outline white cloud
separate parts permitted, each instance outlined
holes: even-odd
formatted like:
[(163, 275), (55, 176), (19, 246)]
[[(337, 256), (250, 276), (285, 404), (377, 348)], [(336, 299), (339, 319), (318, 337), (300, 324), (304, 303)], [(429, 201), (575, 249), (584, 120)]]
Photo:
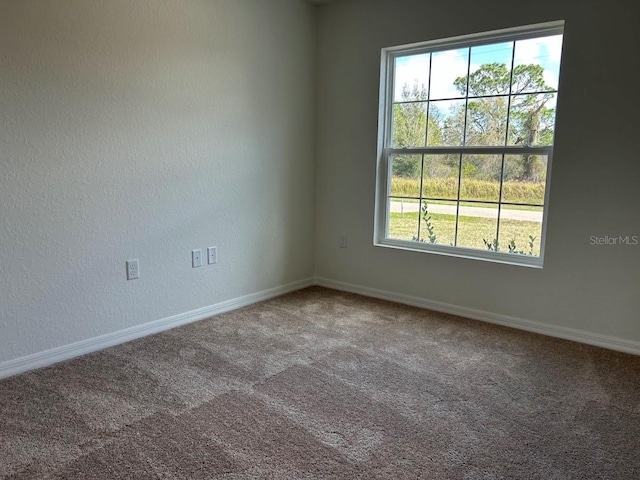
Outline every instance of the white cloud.
[[(431, 89), (430, 98), (443, 98), (460, 97), (459, 93), (454, 86), (454, 80), (459, 77), (466, 76), (468, 67), (468, 49), (460, 49), (434, 53), (432, 62)], [(394, 96), (396, 100), (400, 100), (402, 89), (405, 84), (411, 87), (417, 82), (419, 86), (424, 84), (425, 88), (429, 85), (429, 54), (422, 54), (398, 58), (396, 65), (395, 91)]]
[(557, 72), (549, 70), (545, 70), (543, 76), (545, 83), (553, 89), (557, 90), (558, 86), (558, 76)]
[[(516, 41), (515, 64), (539, 64), (543, 67), (545, 82), (553, 88), (557, 88), (559, 67), (562, 43), (562, 34), (547, 37)], [(460, 96), (454, 85), (454, 80), (459, 77), (466, 76), (468, 67), (468, 49), (459, 49), (434, 53), (432, 62), (431, 89), (430, 97), (433, 99), (438, 98), (455, 98)], [(420, 54), (397, 58), (394, 96), (396, 101), (401, 99), (401, 94), (404, 83), (412, 88), (416, 81), (421, 85), (427, 87), (429, 80), (429, 54)], [(481, 65), (471, 64), (471, 72), (477, 70)]]
[(557, 35), (553, 36), (526, 40), (521, 40), (516, 42), (515, 56), (515, 65), (530, 64), (538, 64), (542, 66), (544, 70), (544, 78), (546, 83), (553, 88), (557, 88), (558, 84), (558, 77), (562, 43), (562, 35)]
[(555, 35), (557, 36), (547, 37), (546, 42), (547, 47), (550, 55), (550, 60), (554, 62), (559, 63), (561, 59), (561, 55), (563, 39), (562, 35)]
[(468, 70), (468, 49), (461, 49), (434, 53), (432, 62), (431, 91), (430, 98), (445, 98), (458, 97), (461, 95), (454, 86), (455, 79), (459, 77), (466, 77)]
[(398, 58), (395, 73), (395, 90), (394, 94), (395, 100), (401, 100), (401, 95), (402, 89), (405, 84), (411, 88), (417, 81), (419, 86), (423, 85), (427, 88), (429, 77), (429, 54), (421, 54)]

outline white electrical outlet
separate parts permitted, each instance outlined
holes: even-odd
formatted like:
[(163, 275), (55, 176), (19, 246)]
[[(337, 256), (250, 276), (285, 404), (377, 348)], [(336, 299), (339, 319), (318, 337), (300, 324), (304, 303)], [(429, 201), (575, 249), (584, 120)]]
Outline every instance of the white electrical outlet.
[(140, 275), (139, 267), (139, 263), (138, 259), (132, 259), (134, 260), (129, 260), (126, 262), (126, 266), (127, 280), (129, 280), (138, 279)]
[(216, 264), (217, 262), (217, 247), (213, 246), (215, 247), (209, 247), (207, 248), (208, 258), (208, 264)]
[(348, 239), (347, 235), (343, 234), (341, 235), (340, 235), (338, 243), (339, 248), (347, 248), (348, 244)]
[(192, 268), (197, 268), (202, 266), (202, 250), (198, 249), (192, 251)]

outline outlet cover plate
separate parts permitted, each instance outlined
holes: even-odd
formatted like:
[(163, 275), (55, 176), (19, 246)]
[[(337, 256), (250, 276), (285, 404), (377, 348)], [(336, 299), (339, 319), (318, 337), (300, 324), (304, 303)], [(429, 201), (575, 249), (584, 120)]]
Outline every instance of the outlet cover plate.
[(192, 268), (197, 268), (202, 266), (202, 250), (198, 249), (196, 250), (192, 250)]
[(138, 279), (140, 275), (139, 266), (139, 260), (137, 259), (133, 259), (126, 262), (126, 266), (127, 280), (131, 280)]
[(217, 262), (217, 247), (213, 246), (215, 247), (209, 247), (207, 248), (208, 260), (208, 264), (216, 264)]

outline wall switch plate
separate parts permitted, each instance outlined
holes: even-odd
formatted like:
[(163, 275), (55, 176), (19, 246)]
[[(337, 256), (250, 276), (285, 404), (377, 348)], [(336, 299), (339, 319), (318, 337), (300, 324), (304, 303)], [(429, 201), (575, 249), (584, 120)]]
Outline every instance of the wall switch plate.
[(209, 247), (207, 248), (208, 258), (208, 264), (216, 264), (217, 262), (217, 247), (213, 246), (215, 247)]
[(339, 248), (347, 248), (348, 244), (348, 239), (347, 235), (343, 234), (341, 235), (340, 235), (338, 243)]
[(138, 259), (131, 259), (133, 260), (129, 260), (126, 262), (126, 266), (127, 280), (129, 280), (138, 279), (140, 274), (139, 267), (139, 263)]
[(192, 268), (197, 268), (202, 266), (202, 250), (198, 249), (192, 251)]

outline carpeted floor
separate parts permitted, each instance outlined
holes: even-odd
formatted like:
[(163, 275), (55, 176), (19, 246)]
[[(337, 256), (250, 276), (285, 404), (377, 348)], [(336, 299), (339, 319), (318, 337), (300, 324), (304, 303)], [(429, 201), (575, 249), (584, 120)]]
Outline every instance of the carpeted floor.
[(131, 479), (320, 479), (324, 478), (409, 479), (640, 479), (640, 357), (633, 356), (316, 287), (50, 367), (0, 381), (0, 478)]

